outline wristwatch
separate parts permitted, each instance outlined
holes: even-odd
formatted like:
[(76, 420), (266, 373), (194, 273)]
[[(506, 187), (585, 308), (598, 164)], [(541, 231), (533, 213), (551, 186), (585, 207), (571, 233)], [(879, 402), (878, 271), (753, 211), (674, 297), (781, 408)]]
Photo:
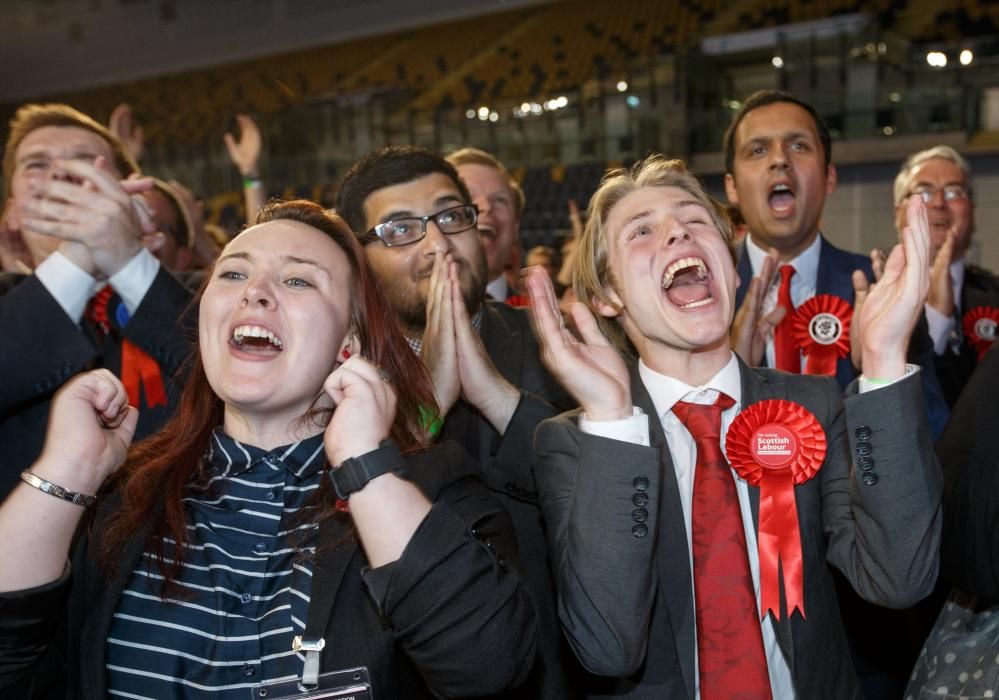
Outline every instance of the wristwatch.
[(401, 452), (392, 440), (384, 439), (380, 444), (378, 448), (362, 455), (345, 460), (338, 466), (330, 470), (330, 478), (338, 498), (345, 500), (353, 493), (361, 489), (371, 480), (388, 472), (404, 475), (405, 469)]

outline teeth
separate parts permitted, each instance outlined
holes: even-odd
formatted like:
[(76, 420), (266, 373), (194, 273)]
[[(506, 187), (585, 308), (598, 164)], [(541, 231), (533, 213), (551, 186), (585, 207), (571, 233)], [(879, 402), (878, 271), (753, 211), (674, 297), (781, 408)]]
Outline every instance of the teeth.
[(699, 301), (691, 302), (680, 307), (684, 309), (689, 309), (701, 307), (711, 303), (713, 300), (713, 298), (709, 296), (709, 297)]
[(271, 332), (259, 326), (247, 325), (243, 325), (235, 328), (233, 334), (234, 339), (237, 343), (241, 343), (245, 337), (249, 337), (264, 338), (268, 339), (270, 343), (279, 348), (283, 348), (283, 341)]
[(699, 280), (707, 279), (707, 270), (704, 261), (698, 257), (685, 257), (674, 262), (668, 267), (665, 273), (662, 285), (662, 289), (668, 289), (672, 284), (676, 273), (684, 269), (692, 267), (696, 267)]
[(773, 187), (772, 192), (776, 193), (779, 192), (790, 192), (790, 187), (785, 184), (778, 184)]

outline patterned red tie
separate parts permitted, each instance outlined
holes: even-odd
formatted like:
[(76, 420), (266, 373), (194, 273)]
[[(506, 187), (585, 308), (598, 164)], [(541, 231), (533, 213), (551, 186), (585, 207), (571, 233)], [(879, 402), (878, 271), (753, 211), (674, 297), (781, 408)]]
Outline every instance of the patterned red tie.
[(715, 404), (707, 405), (678, 402), (672, 409), (694, 438), (697, 453), (691, 516), (692, 550), (701, 700), (766, 699), (772, 698), (759, 614), (749, 563), (744, 528), (734, 478), (720, 447), (720, 424), (722, 411), (734, 405), (733, 399), (720, 393)]
[(783, 318), (774, 331), (774, 351), (776, 368), (782, 370), (799, 374), (801, 370), (800, 352), (794, 340), (792, 330), (792, 319), (795, 309), (791, 297), (791, 279), (796, 271), (792, 265), (782, 265), (779, 269), (781, 280), (777, 298), (777, 305), (785, 308), (786, 312)]
[(85, 311), (84, 316), (92, 325), (100, 340), (110, 332), (110, 325), (108, 315), (108, 305), (114, 289), (109, 285), (104, 285), (88, 302)]

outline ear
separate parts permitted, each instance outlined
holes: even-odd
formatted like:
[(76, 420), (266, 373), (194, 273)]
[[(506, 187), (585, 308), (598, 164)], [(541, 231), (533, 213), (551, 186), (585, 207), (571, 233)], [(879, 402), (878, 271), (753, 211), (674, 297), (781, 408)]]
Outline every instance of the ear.
[(351, 330), (345, 337), (337, 351), (336, 360), (337, 365), (341, 364), (344, 360), (351, 356), (359, 354), (361, 350), (360, 342), (356, 334)]
[(193, 248), (183, 247), (176, 250), (175, 271), (182, 271), (187, 270), (191, 267), (194, 257), (194, 253)]
[(619, 316), (623, 310), (624, 306), (616, 292), (611, 288), (605, 288), (605, 292), (612, 302), (609, 303), (594, 294), (591, 300), (594, 307), (600, 315), (609, 318), (615, 318)]
[(838, 182), (838, 177), (836, 169), (834, 165), (831, 164), (827, 166), (826, 185), (826, 194), (830, 195), (835, 192)]
[(738, 206), (738, 196), (734, 180), (734, 176), (730, 173), (726, 173), (724, 179), (726, 195), (729, 202), (734, 206)]

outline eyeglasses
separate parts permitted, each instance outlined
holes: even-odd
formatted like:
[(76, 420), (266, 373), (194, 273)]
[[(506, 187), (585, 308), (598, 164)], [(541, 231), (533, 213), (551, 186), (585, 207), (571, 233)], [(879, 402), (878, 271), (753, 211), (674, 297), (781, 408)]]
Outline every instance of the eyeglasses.
[(399, 218), (378, 224), (365, 234), (364, 243), (368, 243), (378, 238), (387, 247), (403, 246), (417, 242), (426, 236), (428, 222), (434, 221), (442, 233), (448, 235), (464, 232), (476, 226), (478, 210), (475, 205), (462, 205), (448, 208), (428, 216)]
[(909, 192), (909, 196), (913, 195), (917, 195), (921, 197), (925, 203), (929, 203), (934, 200), (938, 192), (942, 192), (944, 201), (948, 202), (961, 201), (968, 199), (970, 192), (966, 186), (957, 184), (953, 184), (938, 188), (926, 185), (917, 187)]

